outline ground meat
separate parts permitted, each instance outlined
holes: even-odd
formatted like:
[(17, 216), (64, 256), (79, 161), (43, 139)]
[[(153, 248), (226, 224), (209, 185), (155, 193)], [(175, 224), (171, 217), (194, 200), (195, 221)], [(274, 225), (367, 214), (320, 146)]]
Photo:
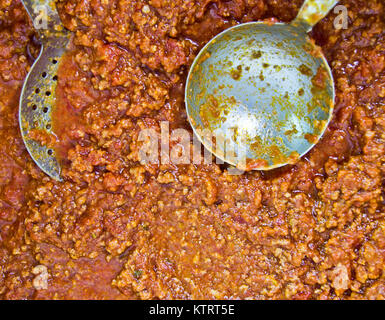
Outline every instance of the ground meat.
[(48, 282), (49, 274), (46, 266), (42, 265), (38, 265), (32, 269), (32, 273), (37, 276), (32, 280), (33, 287), (37, 290), (47, 290), (48, 288)]
[[(161, 121), (169, 121), (170, 130), (181, 128), (191, 131), (184, 108), (184, 86), (187, 72), (198, 51), (214, 35), (235, 24), (262, 19), (289, 21), (295, 17), (301, 5), (302, 0), (59, 0), (58, 6), (64, 25), (74, 33), (70, 49), (60, 65), (54, 128), (63, 165), (63, 182), (54, 181), (39, 171), (28, 156), (20, 137), (17, 120), (18, 104), (21, 85), (39, 49), (31, 23), (19, 0), (0, 0), (0, 231), (0, 299), (362, 299), (385, 299), (385, 213), (384, 209), (385, 143), (385, 37), (385, 7), (382, 1), (345, 0), (339, 3), (349, 8), (349, 29), (336, 30), (333, 25), (336, 15), (332, 13), (315, 28), (311, 35), (322, 48), (332, 69), (336, 85), (336, 104), (332, 121), (325, 135), (315, 148), (296, 164), (268, 172), (250, 172), (239, 175), (230, 174), (225, 164), (144, 164), (140, 162), (138, 137), (141, 130), (150, 129), (161, 132)], [(314, 81), (314, 85), (322, 85), (321, 73)]]

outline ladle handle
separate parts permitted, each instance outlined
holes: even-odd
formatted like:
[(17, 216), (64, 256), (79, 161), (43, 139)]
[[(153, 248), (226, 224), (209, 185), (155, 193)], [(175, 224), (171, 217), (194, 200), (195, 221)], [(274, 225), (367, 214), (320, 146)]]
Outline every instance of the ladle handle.
[(66, 32), (62, 23), (60, 17), (56, 8), (55, 0), (21, 0), (21, 1), (32, 21), (35, 28), (41, 36), (42, 40), (50, 38), (58, 37)]
[(306, 32), (310, 32), (314, 26), (326, 16), (330, 11), (340, 0), (305, 0), (305, 1), (299, 12), (298, 16), (296, 18), (291, 24), (300, 27), (306, 31)]

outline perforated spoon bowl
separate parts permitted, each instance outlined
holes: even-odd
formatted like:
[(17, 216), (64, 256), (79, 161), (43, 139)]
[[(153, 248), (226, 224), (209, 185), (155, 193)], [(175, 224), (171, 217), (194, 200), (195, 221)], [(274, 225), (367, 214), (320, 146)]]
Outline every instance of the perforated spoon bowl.
[(70, 37), (69, 33), (62, 24), (54, 1), (34, 0), (21, 0), (24, 6), (33, 22), (39, 36), (41, 44), (41, 50), (39, 55), (32, 66), (25, 80), (21, 93), (19, 109), (19, 121), (22, 137), (29, 153), (38, 166), (48, 175), (57, 180), (61, 181), (61, 168), (53, 146), (45, 144), (38, 140), (35, 136), (51, 136), (54, 134), (52, 130), (52, 111), (55, 104), (55, 93), (57, 82), (57, 73), (60, 60), (66, 50)]

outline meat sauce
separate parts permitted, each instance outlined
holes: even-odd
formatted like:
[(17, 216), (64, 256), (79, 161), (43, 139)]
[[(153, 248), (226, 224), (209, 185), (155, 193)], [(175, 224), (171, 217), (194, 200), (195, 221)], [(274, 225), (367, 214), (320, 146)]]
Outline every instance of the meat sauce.
[(340, 2), (349, 12), (348, 29), (337, 30), (334, 25), (336, 15), (332, 12), (310, 34), (322, 48), (332, 69), (336, 85), (336, 104), (333, 119), (325, 135), (315, 148), (296, 164), (268, 172), (253, 171), (239, 175), (230, 175), (228, 166), (220, 164), (140, 164), (138, 136), (141, 129), (150, 128), (160, 131), (160, 122), (168, 121), (171, 129), (183, 128), (190, 131), (184, 105), (184, 86), (187, 72), (200, 48), (219, 32), (236, 24), (255, 20), (292, 21), (304, 1), (297, 0), (61, 0), (57, 4), (64, 25), (74, 33), (70, 50), (60, 63), (54, 128), (60, 142), (60, 153), (63, 160), (63, 182), (57, 182), (44, 175), (28, 156), (19, 133), (17, 116), (20, 91), (25, 77), (39, 49), (31, 23), (19, 0), (0, 0), (0, 219), (0, 298), (5, 299), (385, 299), (385, 213), (384, 209), (385, 101), (385, 7), (381, 1), (345, 0)]

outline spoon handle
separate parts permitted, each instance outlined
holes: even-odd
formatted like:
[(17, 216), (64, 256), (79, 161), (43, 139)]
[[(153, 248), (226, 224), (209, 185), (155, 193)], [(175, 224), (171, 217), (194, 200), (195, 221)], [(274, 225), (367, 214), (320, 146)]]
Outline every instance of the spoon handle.
[(62, 23), (60, 17), (56, 8), (55, 0), (21, 0), (21, 1), (32, 21), (35, 28), (39, 34), (43, 41), (50, 38), (59, 37), (66, 32)]
[(300, 27), (306, 31), (306, 32), (310, 32), (314, 26), (326, 16), (330, 11), (340, 0), (306, 0), (303, 5), (299, 12), (298, 16), (296, 18), (291, 24)]

